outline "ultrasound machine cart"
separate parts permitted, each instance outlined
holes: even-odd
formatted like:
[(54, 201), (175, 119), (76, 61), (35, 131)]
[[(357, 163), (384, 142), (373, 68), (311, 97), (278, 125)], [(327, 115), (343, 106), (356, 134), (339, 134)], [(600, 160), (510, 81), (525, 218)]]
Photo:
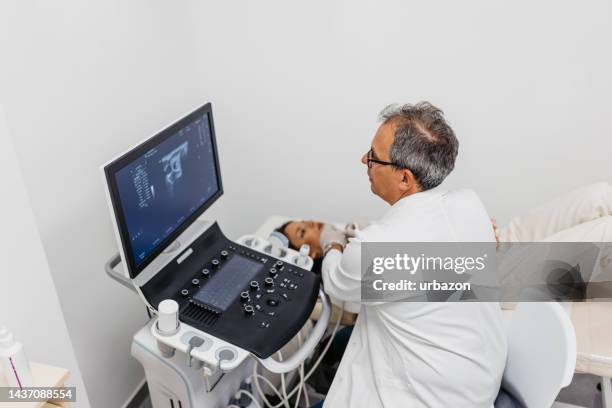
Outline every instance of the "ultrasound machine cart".
[[(216, 222), (198, 219), (223, 193), (211, 106), (206, 104), (102, 167), (113, 225), (120, 252), (106, 264), (106, 272), (120, 283), (138, 293), (148, 309), (155, 315), (147, 325), (134, 335), (131, 354), (143, 364), (153, 408), (212, 408), (225, 407), (250, 375), (255, 361), (273, 373), (285, 373), (296, 369), (312, 352), (325, 333), (331, 310), (328, 298), (321, 289), (319, 277), (296, 264), (293, 250), (283, 249), (284, 258), (229, 240)], [(295, 353), (281, 362), (271, 357), (299, 332), (308, 320), (317, 299), (322, 300), (323, 312), (307, 339)]]

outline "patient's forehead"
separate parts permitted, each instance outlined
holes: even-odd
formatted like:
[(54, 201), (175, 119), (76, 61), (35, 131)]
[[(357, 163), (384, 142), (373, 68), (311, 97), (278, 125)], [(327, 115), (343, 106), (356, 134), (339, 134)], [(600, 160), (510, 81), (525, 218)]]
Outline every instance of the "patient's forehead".
[(296, 220), (294, 221), (290, 221), (286, 226), (284, 231), (286, 234), (290, 234), (293, 235), (297, 233), (297, 230), (303, 222), (304, 221)]

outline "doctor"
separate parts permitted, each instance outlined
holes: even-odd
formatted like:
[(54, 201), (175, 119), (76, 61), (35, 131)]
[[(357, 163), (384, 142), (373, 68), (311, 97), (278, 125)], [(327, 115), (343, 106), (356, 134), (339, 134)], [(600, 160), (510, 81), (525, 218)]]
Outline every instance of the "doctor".
[(361, 303), (359, 316), (339, 367), (324, 404), (327, 408), (426, 407), (491, 408), (498, 393), (506, 358), (506, 342), (498, 303), (428, 303), (402, 302), (369, 304), (361, 301), (360, 260), (361, 242), (373, 241), (386, 242), (491, 242), (495, 240), (487, 212), (476, 194), (469, 190), (449, 192), (436, 188), (453, 169), (458, 150), (458, 141), (438, 108), (426, 102), (387, 108), (381, 113), (382, 123), (375, 134), (370, 149), (362, 158), (362, 164), (366, 165), (372, 192), (391, 205), (383, 217), (366, 228), (348, 242), (343, 232), (326, 228), (321, 235), (321, 245), (325, 252), (322, 270), (325, 291), (341, 300)]

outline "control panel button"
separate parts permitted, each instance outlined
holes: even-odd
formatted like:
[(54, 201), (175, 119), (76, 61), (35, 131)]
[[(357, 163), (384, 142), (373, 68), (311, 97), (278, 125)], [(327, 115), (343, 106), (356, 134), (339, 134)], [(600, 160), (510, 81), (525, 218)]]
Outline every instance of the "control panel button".
[(201, 274), (206, 277), (209, 277), (210, 275), (210, 270), (206, 268), (204, 268), (201, 270)]
[(187, 297), (189, 295), (189, 291), (186, 289), (182, 289), (181, 292), (180, 292), (183, 297)]
[(244, 308), (245, 313), (249, 315), (253, 315), (255, 311), (253, 307), (254, 306), (248, 305), (247, 304)]
[(228, 251), (224, 250), (223, 249), (220, 253), (221, 257), (223, 258), (227, 258), (228, 254), (229, 254)]
[(198, 286), (200, 282), (199, 279), (195, 278), (193, 279), (192, 280), (192, 285), (194, 286)]
[(270, 277), (266, 277), (264, 281), (266, 286), (271, 287), (274, 285), (274, 281), (273, 278)]
[(259, 287), (259, 283), (256, 281), (251, 281), (249, 284), (250, 289), (253, 290), (257, 290)]
[(270, 268), (269, 271), (270, 275), (275, 275), (279, 272), (278, 271), (277, 269), (273, 267), (274, 268)]
[(241, 301), (246, 302), (250, 299), (249, 293), (245, 291), (242, 291), (240, 295)]
[(275, 266), (276, 268), (280, 268), (285, 264), (281, 261), (277, 261), (275, 262)]
[(218, 259), (213, 259), (211, 262), (211, 263), (214, 268), (218, 267), (220, 263)]
[(278, 300), (274, 299), (270, 298), (272, 299), (268, 299), (266, 302), (269, 306), (276, 307), (280, 304), (279, 303)]

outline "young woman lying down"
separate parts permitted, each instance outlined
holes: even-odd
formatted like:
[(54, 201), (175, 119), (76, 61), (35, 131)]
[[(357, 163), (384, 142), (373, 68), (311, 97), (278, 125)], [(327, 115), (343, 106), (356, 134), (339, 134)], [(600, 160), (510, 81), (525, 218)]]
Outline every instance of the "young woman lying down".
[[(601, 228), (602, 224), (609, 227), (612, 214), (612, 186), (605, 182), (593, 184), (571, 191), (531, 210), (524, 215), (513, 217), (506, 227), (498, 229), (494, 218), (491, 222), (498, 242), (570, 241), (608, 242), (612, 241), (612, 228)], [(287, 237), (291, 248), (298, 250), (304, 244), (308, 244), (310, 248), (310, 256), (316, 260), (324, 256), (320, 243), (321, 234), (325, 226), (344, 229), (349, 237), (354, 236), (355, 231), (367, 227), (367, 223), (329, 224), (312, 220), (293, 220), (284, 224), (276, 230)]]

